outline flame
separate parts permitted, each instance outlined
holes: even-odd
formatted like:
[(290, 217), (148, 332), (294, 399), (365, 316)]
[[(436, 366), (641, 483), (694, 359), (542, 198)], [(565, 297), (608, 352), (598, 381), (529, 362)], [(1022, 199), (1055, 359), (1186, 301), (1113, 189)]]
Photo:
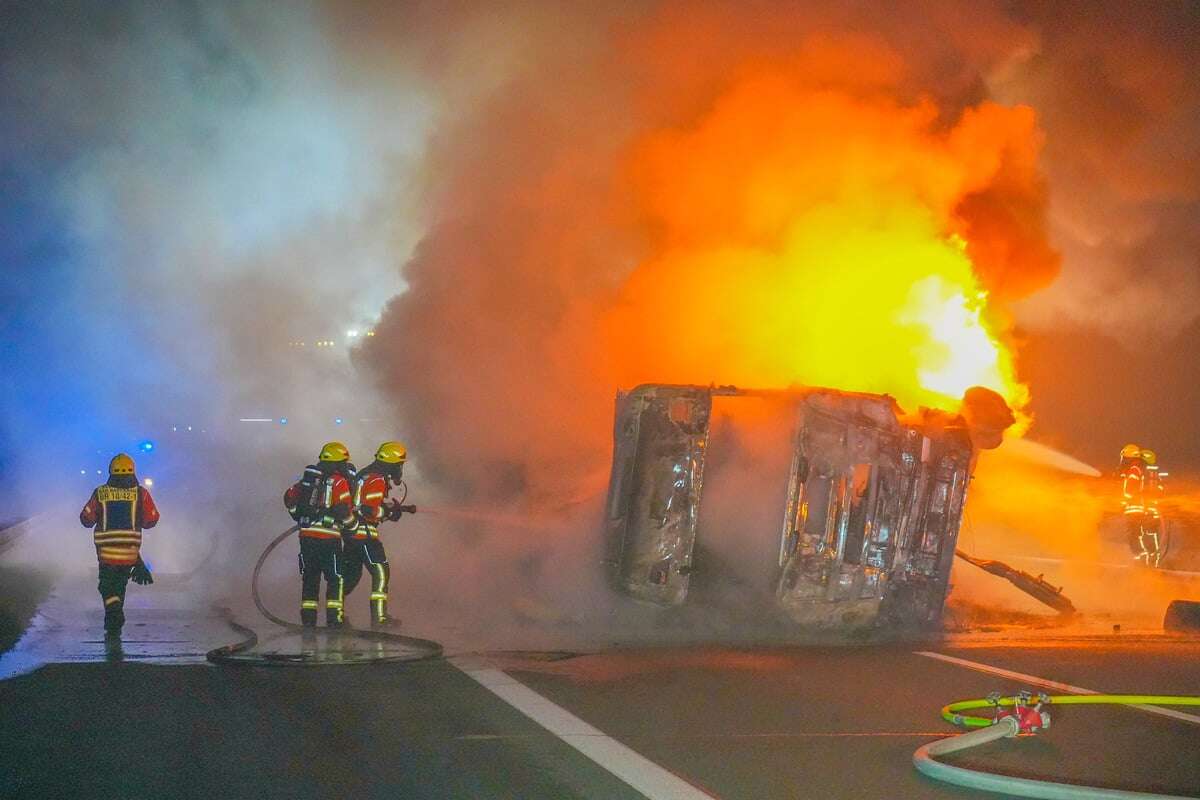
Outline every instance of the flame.
[(933, 402), (958, 400), (970, 386), (982, 386), (998, 391), (1015, 409), (1024, 406), (1028, 399), (1027, 389), (1016, 379), (1012, 354), (989, 328), (983, 317), (988, 293), (981, 291), (969, 298), (962, 289), (947, 283), (938, 276), (931, 276), (914, 284), (908, 307), (902, 310), (898, 318), (900, 322), (924, 328), (928, 340), (918, 353), (917, 380), (920, 387), (938, 397)]
[[(708, 113), (687, 127), (657, 131), (641, 140), (629, 156), (629, 183), (652, 238), (651, 254), (632, 272), (604, 326), (619, 383), (659, 381), (774, 387), (805, 384), (891, 394), (903, 405), (956, 408), (964, 390), (975, 384), (996, 390), (1017, 409), (1028, 401), (1028, 390), (1019, 382), (1002, 322), (972, 254), (1010, 251), (982, 238), (995, 230), (970, 214), (998, 203), (978, 201), (1000, 186), (1004, 196), (1037, 196), (1035, 161), (1040, 142), (1032, 111), (986, 103), (966, 111), (950, 126), (929, 99), (905, 105), (883, 92), (806, 86), (802, 76), (778, 68), (744, 77), (721, 96)], [(991, 271), (1020, 269), (1007, 261)]]

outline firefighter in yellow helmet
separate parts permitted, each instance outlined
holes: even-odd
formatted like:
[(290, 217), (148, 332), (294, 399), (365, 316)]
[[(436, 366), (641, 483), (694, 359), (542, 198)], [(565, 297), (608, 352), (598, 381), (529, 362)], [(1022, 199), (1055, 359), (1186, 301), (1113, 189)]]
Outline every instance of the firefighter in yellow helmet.
[(1149, 566), (1158, 566), (1166, 551), (1165, 530), (1158, 503), (1165, 491), (1155, 452), (1131, 443), (1122, 448), (1119, 476), (1122, 482), (1122, 504), (1129, 543), (1135, 559)]
[(99, 577), (98, 588), (104, 604), (106, 636), (118, 638), (125, 620), (123, 608), (127, 585), (130, 579), (142, 585), (152, 583), (152, 577), (140, 555), (142, 531), (154, 527), (159, 520), (160, 515), (148, 490), (138, 484), (133, 460), (126, 453), (119, 453), (110, 461), (108, 481), (94, 490), (80, 514), (80, 524), (94, 529), (93, 536), (97, 554)]
[[(390, 586), (390, 567), (383, 544), (379, 537), (379, 527), (382, 522), (398, 520), (403, 513), (415, 513), (416, 505), (403, 505), (407, 490), (402, 480), (403, 468), (407, 458), (406, 446), (396, 441), (386, 441), (377, 448), (374, 461), (358, 473), (354, 486), (353, 501), (358, 519), (358, 528), (346, 539), (345, 578), (345, 591), (347, 596), (360, 580), (364, 569), (369, 570), (371, 577), (370, 609), (372, 626), (398, 625), (400, 621), (388, 615), (388, 593)], [(401, 499), (393, 499), (389, 497), (392, 487), (403, 487)]]
[(285, 506), (300, 528), (300, 571), (302, 579), (301, 622), (306, 627), (316, 627), (320, 599), (321, 577), (326, 579), (326, 625), (339, 628), (344, 622), (343, 534), (352, 534), (357, 525), (352, 499), (352, 486), (355, 479), (354, 466), (350, 463), (348, 449), (341, 442), (329, 442), (322, 447), (317, 463), (306, 467), (300, 479), (287, 490), (284, 497)]

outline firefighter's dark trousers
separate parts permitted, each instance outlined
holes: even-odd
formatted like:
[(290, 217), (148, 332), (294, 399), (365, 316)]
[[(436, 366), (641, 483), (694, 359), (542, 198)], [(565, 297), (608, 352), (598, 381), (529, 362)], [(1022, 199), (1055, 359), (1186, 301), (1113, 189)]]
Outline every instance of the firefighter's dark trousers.
[(388, 619), (387, 607), (388, 593), (390, 581), (390, 569), (383, 543), (376, 537), (362, 539), (346, 539), (346, 545), (343, 574), (345, 579), (345, 594), (350, 594), (360, 581), (364, 568), (371, 574), (370, 610), (372, 622), (382, 622)]
[(342, 544), (340, 539), (317, 538), (301, 536), (299, 561), (302, 580), (301, 621), (304, 626), (316, 626), (319, 605), (321, 579), (323, 575), (326, 583), (326, 623), (339, 626), (344, 619), (343, 608)]
[(104, 605), (105, 615), (104, 626), (107, 633), (120, 633), (125, 621), (123, 606), (127, 586), (132, 570), (132, 565), (114, 565), (99, 563), (99, 572), (98, 589)]
[(1156, 514), (1147, 513), (1139, 515), (1125, 515), (1130, 545), (1136, 560), (1143, 561), (1150, 566), (1158, 566), (1163, 557), (1165, 544), (1162, 520)]

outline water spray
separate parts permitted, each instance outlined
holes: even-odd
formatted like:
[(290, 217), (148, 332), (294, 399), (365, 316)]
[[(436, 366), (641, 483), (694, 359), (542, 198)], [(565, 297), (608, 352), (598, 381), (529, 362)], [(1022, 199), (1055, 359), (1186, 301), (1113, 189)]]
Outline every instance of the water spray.
[(538, 531), (549, 531), (554, 530), (552, 526), (536, 523), (529, 518), (515, 514), (491, 511), (484, 509), (462, 508), (446, 506), (429, 506), (421, 505), (421, 513), (450, 519), (494, 524), (500, 527), (515, 528)]

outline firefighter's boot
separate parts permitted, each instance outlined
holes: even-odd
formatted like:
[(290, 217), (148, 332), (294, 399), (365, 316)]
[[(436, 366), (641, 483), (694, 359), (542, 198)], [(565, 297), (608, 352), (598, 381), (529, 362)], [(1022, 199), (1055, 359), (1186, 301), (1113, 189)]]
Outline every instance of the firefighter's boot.
[(400, 620), (388, 616), (388, 592), (390, 581), (390, 566), (385, 560), (382, 563), (372, 563), (370, 567), (372, 575), (372, 589), (370, 597), (370, 602), (372, 625), (378, 627), (397, 626)]
[(326, 590), (327, 594), (326, 601), (326, 627), (344, 627), (344, 603), (343, 582), (340, 575), (336, 581), (328, 582)]
[(110, 597), (105, 599), (105, 615), (104, 624), (105, 634), (107, 638), (119, 638), (125, 621), (125, 617), (123, 611), (123, 600), (119, 597)]

